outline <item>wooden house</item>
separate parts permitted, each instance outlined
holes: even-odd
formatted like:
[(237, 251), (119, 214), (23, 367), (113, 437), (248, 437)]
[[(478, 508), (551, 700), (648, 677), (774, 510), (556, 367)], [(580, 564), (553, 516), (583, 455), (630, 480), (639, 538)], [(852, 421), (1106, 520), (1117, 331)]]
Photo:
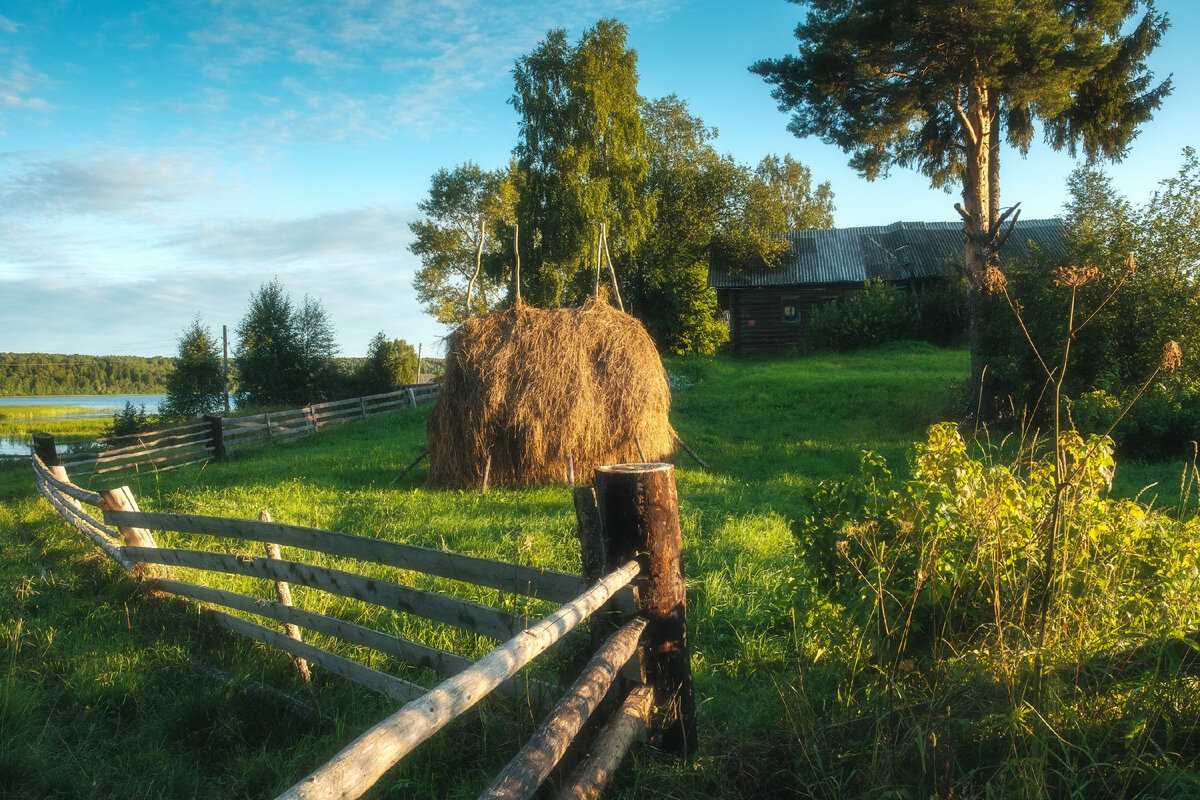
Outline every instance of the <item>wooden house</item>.
[[(778, 351), (800, 344), (803, 330), (813, 308), (860, 291), (867, 280), (880, 279), (913, 293), (934, 282), (944, 280), (953, 263), (962, 263), (964, 240), (961, 222), (897, 222), (890, 225), (795, 231), (785, 234), (791, 248), (775, 268), (734, 268), (714, 257), (709, 268), (709, 285), (717, 290), (719, 307), (729, 316), (731, 346), (736, 353)], [(1065, 252), (1062, 222), (1057, 219), (1019, 220), (1000, 255), (1003, 260), (1023, 255), (1034, 247), (1055, 256)]]

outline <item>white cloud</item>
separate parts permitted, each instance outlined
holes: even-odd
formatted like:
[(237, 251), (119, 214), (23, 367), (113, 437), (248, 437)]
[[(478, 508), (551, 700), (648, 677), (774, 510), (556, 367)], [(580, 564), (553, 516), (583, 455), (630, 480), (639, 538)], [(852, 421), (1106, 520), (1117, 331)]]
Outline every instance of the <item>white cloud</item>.
[(473, 94), (479, 90), (507, 84), (514, 59), (533, 47), (551, 27), (569, 27), (575, 34), (601, 17), (616, 15), (633, 22), (659, 18), (686, 0), (576, 0), (542, 5), (512, 5), (476, 0), (416, 4), (407, 0), (366, 0), (354, 3), (285, 2), (281, 0), (234, 0), (220, 5), (218, 14), (190, 36), (205, 77), (233, 85), (267, 69), (280, 73), (280, 86), (291, 92), (291, 100), (267, 113), (251, 114), (245, 131), (276, 140), (340, 140), (351, 134), (384, 139), (399, 126), (426, 135), (470, 120), (477, 114)]
[(396, 263), (407, 254), (407, 245), (411, 239), (408, 224), (415, 216), (381, 207), (323, 213), (306, 219), (235, 219), (197, 225), (164, 240), (161, 246), (184, 251), (191, 257), (222, 264), (250, 264), (265, 268), (302, 263), (342, 266), (367, 263), (376, 264)]
[(213, 189), (211, 179), (192, 158), (184, 156), (156, 156), (128, 154), (78, 159), (62, 158), (42, 159), (35, 152), (0, 154), (0, 212), (20, 216), (79, 214), (112, 215), (140, 215), (157, 205), (179, 203)]

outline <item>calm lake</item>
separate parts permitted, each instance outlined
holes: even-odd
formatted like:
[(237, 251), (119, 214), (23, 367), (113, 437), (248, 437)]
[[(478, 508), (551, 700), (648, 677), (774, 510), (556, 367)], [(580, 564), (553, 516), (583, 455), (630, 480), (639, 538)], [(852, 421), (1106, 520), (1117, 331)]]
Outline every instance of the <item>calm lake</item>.
[[(127, 401), (136, 406), (144, 406), (147, 414), (158, 413), (159, 405), (166, 400), (166, 395), (118, 395), (114, 396), (52, 396), (30, 397), (0, 397), (0, 412), (7, 406), (38, 407), (64, 406), (85, 409), (68, 415), (55, 414), (39, 417), (36, 408), (28, 409), (29, 413), (23, 418), (26, 423), (45, 422), (48, 429), (52, 431), (54, 422), (71, 419), (106, 418), (123, 409)], [(0, 432), (0, 455), (28, 455), (31, 441), (24, 437), (9, 437)]]

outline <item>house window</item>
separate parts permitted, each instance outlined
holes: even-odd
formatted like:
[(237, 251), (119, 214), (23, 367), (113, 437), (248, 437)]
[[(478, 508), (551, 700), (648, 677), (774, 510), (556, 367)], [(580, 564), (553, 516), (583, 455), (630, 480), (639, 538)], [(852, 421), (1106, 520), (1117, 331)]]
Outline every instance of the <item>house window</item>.
[(781, 299), (781, 318), (784, 323), (801, 323), (800, 302), (800, 298), (795, 296), (786, 296)]

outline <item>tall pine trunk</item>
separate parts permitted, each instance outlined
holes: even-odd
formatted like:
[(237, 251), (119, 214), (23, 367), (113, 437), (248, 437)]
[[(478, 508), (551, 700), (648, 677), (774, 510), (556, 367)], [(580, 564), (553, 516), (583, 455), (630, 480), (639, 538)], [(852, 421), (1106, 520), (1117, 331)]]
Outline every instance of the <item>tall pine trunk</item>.
[(965, 246), (964, 258), (967, 293), (968, 337), (971, 364), (970, 392), (965, 414), (969, 418), (980, 413), (986, 394), (984, 390), (985, 366), (983, 355), (983, 340), (987, 326), (986, 277), (989, 267), (998, 266), (998, 253), (995, 246), (999, 215), (998, 146), (998, 129), (987, 86), (969, 86), (962, 122), (966, 165), (963, 177), (963, 211)]

